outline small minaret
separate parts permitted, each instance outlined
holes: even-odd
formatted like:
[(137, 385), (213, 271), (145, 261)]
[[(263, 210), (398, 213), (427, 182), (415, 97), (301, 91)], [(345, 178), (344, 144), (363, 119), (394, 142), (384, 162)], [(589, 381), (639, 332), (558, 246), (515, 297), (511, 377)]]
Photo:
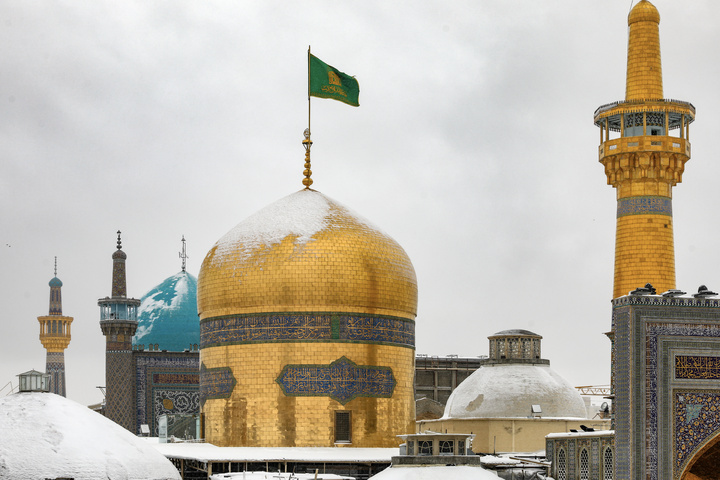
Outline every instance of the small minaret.
[[(695, 107), (688, 102), (664, 99), (659, 34), (660, 14), (650, 2), (642, 0), (631, 11), (628, 18), (629, 32), (625, 100), (602, 106), (595, 111), (594, 122), (600, 129), (599, 161), (603, 164), (608, 184), (617, 189), (617, 217), (613, 298), (617, 298), (649, 283), (660, 293), (675, 288), (675, 268), (672, 211), (672, 187), (681, 182), (685, 164), (690, 158), (689, 125), (695, 118)], [(676, 135), (670, 136), (670, 130), (676, 130)]]
[(61, 288), (63, 284), (57, 276), (57, 257), (55, 257), (55, 264), (54, 277), (49, 281), (50, 290), (49, 311), (48, 315), (38, 317), (40, 328), (40, 340), (43, 346), (47, 350), (46, 361), (46, 372), (49, 376), (50, 384), (50, 392), (66, 397), (66, 389), (64, 351), (69, 345), (71, 338), (71, 324), (74, 317), (62, 316), (62, 307)]
[(101, 310), (100, 326), (106, 339), (106, 416), (132, 432), (137, 433), (134, 391), (134, 380), (132, 346), (132, 339), (137, 327), (137, 309), (141, 302), (133, 298), (126, 298), (126, 274), (125, 263), (127, 256), (122, 250), (120, 231), (117, 231), (117, 250), (113, 253), (112, 296), (97, 300)]

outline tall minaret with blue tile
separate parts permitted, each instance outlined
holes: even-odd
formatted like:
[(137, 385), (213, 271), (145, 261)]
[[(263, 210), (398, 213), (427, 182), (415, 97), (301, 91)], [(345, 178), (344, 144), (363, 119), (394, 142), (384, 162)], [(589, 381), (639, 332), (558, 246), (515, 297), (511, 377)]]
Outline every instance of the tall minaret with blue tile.
[(74, 317), (63, 316), (62, 312), (61, 281), (57, 276), (57, 257), (55, 263), (55, 276), (49, 281), (50, 291), (49, 312), (47, 316), (38, 317), (40, 328), (39, 338), (47, 352), (46, 359), (46, 372), (50, 377), (50, 392), (66, 397), (64, 350), (69, 346), (71, 338), (71, 324)]
[(107, 297), (97, 300), (101, 310), (100, 326), (106, 339), (106, 416), (132, 432), (136, 434), (135, 418), (136, 414), (134, 394), (132, 342), (132, 338), (137, 328), (137, 309), (142, 301), (132, 298), (127, 298), (126, 291), (126, 268), (125, 263), (128, 256), (122, 250), (120, 231), (117, 231), (117, 250), (112, 254), (113, 265), (111, 297)]

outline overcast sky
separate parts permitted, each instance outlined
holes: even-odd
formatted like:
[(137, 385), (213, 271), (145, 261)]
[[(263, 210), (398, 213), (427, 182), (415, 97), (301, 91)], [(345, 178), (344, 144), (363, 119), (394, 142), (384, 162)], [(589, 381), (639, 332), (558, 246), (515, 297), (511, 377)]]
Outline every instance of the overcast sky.
[[(117, 229), (122, 230), (127, 262), (128, 295), (137, 298), (182, 267), (178, 255), (182, 234), (187, 239), (188, 271), (197, 276), (204, 255), (222, 235), (255, 211), (302, 188), (302, 134), (307, 125), (307, 50), (360, 81), (360, 108), (325, 99), (312, 99), (313, 187), (371, 220), (405, 247), (418, 277), (417, 353), (470, 356), (488, 354), (487, 336), (504, 329), (525, 328), (543, 335), (543, 357), (575, 386), (609, 384), (610, 341), (602, 334), (610, 329), (616, 202), (598, 159), (599, 132), (591, 120), (597, 106), (624, 98), (629, 0), (377, 1), (352, 2), (206, 1), (15, 1), (0, 2), (0, 296), (2, 303), (0, 389), (27, 369), (45, 370), (45, 351), (39, 341), (37, 316), (47, 315), (53, 260), (57, 255), (65, 315), (73, 316), (72, 341), (65, 353), (68, 397), (87, 404), (101, 401), (105, 359), (97, 299), (109, 295)], [(690, 134), (694, 153), (674, 197), (677, 287), (692, 293), (701, 283), (720, 291), (717, 161), (720, 101), (720, 2), (655, 0), (660, 13), (665, 97), (693, 102), (698, 112)]]

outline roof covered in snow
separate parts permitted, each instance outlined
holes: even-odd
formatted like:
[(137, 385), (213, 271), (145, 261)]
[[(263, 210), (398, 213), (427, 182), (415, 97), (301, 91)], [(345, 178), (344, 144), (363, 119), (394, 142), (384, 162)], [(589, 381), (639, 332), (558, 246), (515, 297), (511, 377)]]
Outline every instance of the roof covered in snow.
[(76, 480), (108, 478), (133, 480), (180, 479), (180, 475), (173, 465), (156, 450), (128, 431), (105, 417), (75, 402), (54, 394), (33, 392), (12, 394), (0, 399), (0, 479), (72, 478)]
[(586, 411), (584, 402), (578, 391), (569, 384), (566, 380), (545, 364), (490, 364), (482, 366), (456, 388), (448, 399), (443, 418), (465, 419), (470, 418), (527, 418), (533, 416), (532, 405), (540, 405), (541, 411), (535, 415), (543, 418), (586, 419)]
[(494, 473), (486, 470), (479, 466), (392, 466), (371, 477), (370, 480), (467, 480), (497, 480), (498, 476)]
[(251, 462), (270, 461), (268, 462), (284, 461), (362, 463), (372, 462), (376, 463), (391, 462), (391, 457), (399, 455), (399, 448), (344, 448), (322, 447), (220, 447), (207, 443), (154, 443), (154, 447), (167, 457), (181, 459), (192, 459), (207, 463), (208, 462), (245, 461)]
[(133, 345), (143, 345), (148, 348), (157, 344), (159, 350), (178, 351), (191, 350), (200, 343), (200, 332), (197, 305), (197, 278), (187, 272), (183, 271), (168, 278), (145, 294), (141, 299), (141, 304), (138, 310), (138, 325), (136, 333), (133, 339)]

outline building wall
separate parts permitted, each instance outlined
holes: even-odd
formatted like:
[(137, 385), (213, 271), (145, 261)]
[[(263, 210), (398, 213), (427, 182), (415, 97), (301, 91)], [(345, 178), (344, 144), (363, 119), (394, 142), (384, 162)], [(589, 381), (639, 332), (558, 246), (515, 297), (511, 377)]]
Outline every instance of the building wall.
[(514, 419), (445, 419), (417, 422), (417, 428), (418, 432), (429, 430), (440, 433), (471, 433), (476, 435), (473, 441), (473, 452), (478, 453), (511, 452), (536, 452), (545, 448), (545, 436), (552, 433), (568, 432), (572, 429), (581, 430), (580, 424), (600, 430), (609, 428), (610, 421), (597, 419), (593, 420), (567, 420), (536, 418), (529, 419), (516, 418)]
[(552, 463), (550, 474), (552, 478), (570, 480), (611, 480), (615, 478), (613, 472), (615, 459), (614, 448), (614, 438), (613, 431), (599, 432), (596, 437), (591, 433), (570, 434), (566, 436), (558, 436), (550, 435), (546, 441), (546, 459)]
[(451, 393), (459, 384), (473, 373), (482, 363), (483, 359), (476, 357), (433, 356), (417, 355), (415, 366), (415, 400), (425, 397), (445, 405)]

